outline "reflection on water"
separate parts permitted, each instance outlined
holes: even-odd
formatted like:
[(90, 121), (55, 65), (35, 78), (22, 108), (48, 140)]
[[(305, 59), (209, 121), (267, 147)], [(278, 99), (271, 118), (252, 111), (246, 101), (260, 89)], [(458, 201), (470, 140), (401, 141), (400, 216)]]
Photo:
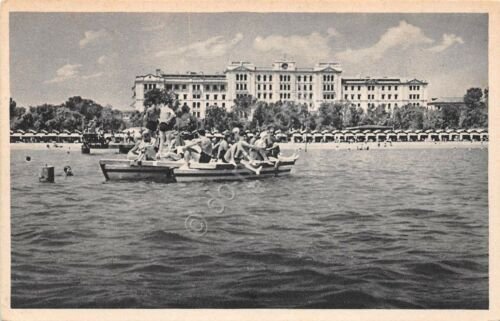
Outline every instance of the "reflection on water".
[[(83, 155), (75, 151), (11, 151), (12, 306), (16, 308), (70, 308), (97, 307), (162, 308), (181, 307), (234, 308), (238, 307), (307, 308), (488, 308), (488, 247), (487, 150), (435, 149), (431, 150), (310, 151), (302, 154), (291, 177), (261, 180), (257, 183), (233, 182), (219, 190), (220, 183), (161, 184), (144, 182), (130, 183), (104, 183), (98, 164), (99, 156)], [(73, 167), (74, 177), (57, 176), (55, 185), (38, 183), (39, 168), (46, 163), (56, 165), (56, 173), (60, 175), (65, 164)]]

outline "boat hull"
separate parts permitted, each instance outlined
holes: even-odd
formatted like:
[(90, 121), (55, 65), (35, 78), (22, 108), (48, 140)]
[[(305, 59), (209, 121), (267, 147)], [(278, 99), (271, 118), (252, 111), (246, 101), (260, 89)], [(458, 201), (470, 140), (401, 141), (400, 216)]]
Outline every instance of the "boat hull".
[(232, 181), (252, 179), (261, 179), (265, 178), (289, 175), (295, 163), (295, 159), (280, 160), (277, 164), (273, 164), (261, 163), (262, 168), (259, 175), (240, 164), (235, 168), (232, 164), (222, 163), (196, 164), (188, 168), (182, 167), (182, 162), (166, 162), (144, 161), (139, 165), (135, 165), (131, 162), (127, 160), (100, 160), (100, 166), (106, 180), (147, 180), (163, 182), (181, 182), (204, 181)]

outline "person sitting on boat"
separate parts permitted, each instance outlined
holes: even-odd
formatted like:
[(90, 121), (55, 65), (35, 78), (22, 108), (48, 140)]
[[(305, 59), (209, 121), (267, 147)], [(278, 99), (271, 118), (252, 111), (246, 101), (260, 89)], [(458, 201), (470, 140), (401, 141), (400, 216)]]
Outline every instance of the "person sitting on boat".
[(256, 165), (255, 161), (250, 155), (248, 151), (252, 149), (262, 149), (254, 145), (247, 143), (244, 136), (240, 135), (239, 127), (238, 129), (237, 127), (233, 129), (233, 140), (234, 142), (224, 155), (224, 159), (230, 163), (237, 167), (237, 160), (247, 168), (253, 171), (259, 176), (262, 166), (258, 168), (255, 167)]
[(164, 144), (169, 145), (171, 140), (172, 140), (173, 136), (174, 125), (176, 124), (176, 115), (174, 111), (169, 106), (165, 105), (160, 108), (159, 121), (159, 133), (160, 139), (158, 152), (156, 156), (157, 159), (160, 159), (163, 150)]
[(137, 163), (144, 159), (147, 160), (154, 160), (156, 153), (153, 145), (151, 141), (151, 135), (149, 130), (145, 130), (142, 134), (142, 140), (139, 140), (133, 148), (129, 151), (127, 155), (127, 159), (132, 160)]
[(272, 163), (269, 159), (266, 153), (268, 133), (267, 131), (264, 131), (259, 134), (259, 138), (256, 140), (254, 145), (260, 149), (251, 149), (250, 151), (250, 155), (253, 160), (256, 160), (263, 161), (267, 163), (272, 164)]
[(230, 138), (231, 136), (228, 131), (226, 131), (222, 134), (224, 135), (220, 141), (214, 146), (214, 150), (216, 150), (216, 157), (217, 159), (222, 161), (222, 162), (226, 163), (230, 162), (225, 158), (225, 156), (230, 147), (229, 144)]
[(197, 131), (199, 138), (195, 139), (183, 147), (184, 157), (187, 166), (189, 167), (189, 160), (194, 159), (200, 163), (209, 163), (213, 156), (213, 146), (211, 140), (205, 136), (206, 134), (205, 129), (200, 129)]

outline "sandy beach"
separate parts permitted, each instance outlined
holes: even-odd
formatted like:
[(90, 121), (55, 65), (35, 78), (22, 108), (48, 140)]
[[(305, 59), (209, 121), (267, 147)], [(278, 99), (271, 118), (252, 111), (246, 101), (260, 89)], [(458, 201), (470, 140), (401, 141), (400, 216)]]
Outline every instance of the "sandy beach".
[[(368, 143), (331, 143), (307, 143), (307, 149), (322, 150), (355, 150), (363, 148), (374, 149), (433, 149), (484, 148), (488, 148), (488, 142), (393, 142), (392, 145), (388, 143), (381, 143), (380, 144), (374, 142)], [(10, 145), (10, 150), (61, 150), (80, 151), (81, 145), (80, 143), (58, 143), (56, 148), (53, 144), (41, 143), (15, 143)], [(295, 150), (300, 148), (304, 150), (306, 147), (306, 143), (279, 143), (282, 150)], [(106, 151), (117, 150), (117, 148), (112, 148), (108, 149), (94, 149), (92, 151), (106, 153)]]
[[(401, 142), (385, 143), (381, 142), (380, 144), (375, 142), (365, 143), (335, 143), (307, 143), (307, 148), (307, 149), (336, 150), (356, 150), (362, 148), (366, 150), (366, 148), (371, 149), (449, 149), (468, 148), (466, 149), (475, 148), (488, 148), (488, 142)], [(297, 149), (302, 147), (303, 151), (306, 147), (306, 143), (293, 143), (281, 143), (280, 145), (281, 149)]]

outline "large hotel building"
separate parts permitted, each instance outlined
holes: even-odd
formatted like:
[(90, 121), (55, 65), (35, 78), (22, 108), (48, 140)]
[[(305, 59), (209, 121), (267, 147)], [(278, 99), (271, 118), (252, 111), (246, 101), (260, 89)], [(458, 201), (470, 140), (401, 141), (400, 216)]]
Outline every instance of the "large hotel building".
[(193, 114), (204, 119), (206, 108), (210, 106), (232, 107), (234, 99), (243, 96), (250, 95), (261, 101), (269, 102), (290, 101), (306, 104), (311, 111), (316, 111), (323, 102), (337, 102), (348, 103), (366, 109), (372, 106), (384, 105), (389, 112), (395, 107), (410, 104), (417, 106), (427, 107), (427, 82), (415, 79), (409, 80), (389, 77), (377, 78), (343, 78), (341, 65), (337, 63), (319, 63), (312, 68), (300, 68), (292, 61), (283, 60), (274, 62), (271, 67), (257, 67), (249, 62), (232, 62), (223, 73), (209, 74), (198, 73), (174, 74), (164, 73), (157, 68), (156, 73), (136, 77), (133, 89), (134, 93), (134, 106), (136, 110), (143, 110), (144, 93), (154, 88), (165, 88), (174, 92), (181, 104), (186, 103)]

